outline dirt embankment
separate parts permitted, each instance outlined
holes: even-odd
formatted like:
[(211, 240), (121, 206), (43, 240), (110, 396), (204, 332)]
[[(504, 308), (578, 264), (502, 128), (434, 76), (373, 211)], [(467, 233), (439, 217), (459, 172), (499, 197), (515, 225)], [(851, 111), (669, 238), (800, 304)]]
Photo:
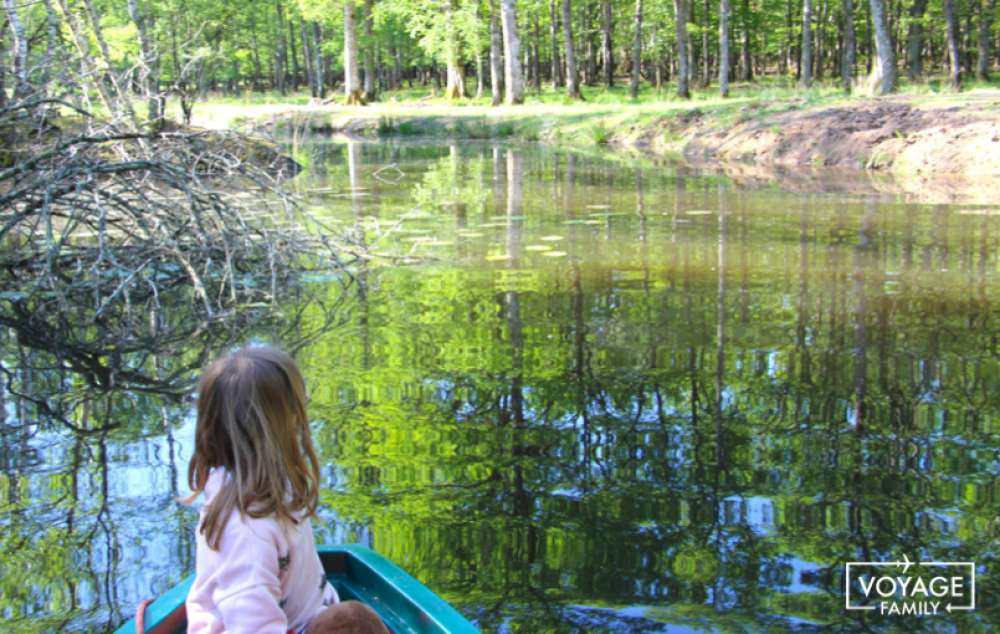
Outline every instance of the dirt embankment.
[(1000, 175), (1000, 101), (952, 106), (922, 107), (903, 100), (870, 100), (842, 105), (760, 114), (756, 111), (766, 106), (744, 107), (736, 121), (721, 121), (711, 114), (692, 110), (660, 121), (656, 133), (645, 131), (612, 141), (660, 153), (666, 150), (680, 151), (689, 162), (716, 165), (735, 176), (757, 175), (758, 180), (789, 180), (811, 182), (817, 173), (824, 173), (824, 183), (834, 174), (857, 177), (862, 170), (869, 176), (876, 176), (882, 191), (912, 195), (925, 202), (953, 202), (996, 204)]
[(1000, 120), (984, 117), (983, 113), (956, 106), (945, 108), (919, 108), (904, 102), (871, 101), (853, 103), (848, 106), (773, 114), (759, 119), (742, 121), (731, 127), (700, 126), (697, 120), (688, 130), (691, 137), (684, 149), (685, 156), (693, 159), (718, 158), (776, 165), (802, 165), (933, 173), (1000, 174)]

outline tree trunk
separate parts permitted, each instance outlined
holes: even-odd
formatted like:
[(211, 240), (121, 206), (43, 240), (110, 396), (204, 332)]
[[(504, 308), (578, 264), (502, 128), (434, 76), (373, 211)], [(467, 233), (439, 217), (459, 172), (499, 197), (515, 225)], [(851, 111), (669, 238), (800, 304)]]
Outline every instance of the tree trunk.
[(301, 81), (301, 73), (296, 43), (297, 39), (294, 30), (293, 19), (287, 19), (288, 33), (288, 47), (291, 58), (291, 89), (296, 92)]
[(137, 121), (128, 91), (122, 89), (117, 78), (114, 73), (111, 58), (110, 49), (104, 36), (100, 21), (92, 0), (83, 0), (91, 25), (92, 34), (97, 43), (105, 76), (115, 90), (118, 105), (132, 123), (137, 123)]
[(642, 57), (642, 0), (635, 0), (633, 57), (630, 90), (630, 95), (633, 100), (638, 98)]
[(345, 34), (344, 57), (344, 86), (347, 105), (365, 105), (358, 69), (358, 48), (354, 0), (346, 0), (344, 4), (344, 30)]
[(813, 43), (811, 29), (811, 24), (812, 0), (803, 0), (802, 21), (801, 69), (800, 78), (800, 84), (805, 87), (810, 87), (812, 84), (812, 50)]
[(824, 42), (822, 25), (825, 23), (827, 0), (822, 0), (819, 4), (817, 16), (816, 20), (817, 28), (813, 30), (814, 42), (814, 62), (813, 66), (814, 70), (813, 75), (815, 80), (823, 80)]
[(565, 79), (567, 96), (572, 99), (581, 99), (582, 97), (579, 87), (579, 78), (576, 64), (572, 29), (571, 12), (571, 4), (570, 0), (562, 0), (562, 14), (565, 52), (566, 68)]
[(376, 72), (375, 55), (376, 43), (373, 33), (373, 18), (372, 14), (373, 0), (365, 0), (364, 7), (364, 20), (363, 27), (366, 40), (365, 45), (364, 70), (364, 97), (367, 102), (375, 100), (377, 92), (375, 82)]
[(944, 11), (946, 22), (946, 26), (949, 66), (949, 86), (954, 90), (959, 90), (961, 86), (961, 61), (959, 49), (959, 40), (957, 19), (954, 8), (954, 0), (944, 0)]
[[(887, 20), (884, 0), (869, 0), (875, 37), (876, 60), (873, 65), (870, 85), (873, 92), (884, 95), (896, 92), (896, 71), (895, 56)], [(945, 0), (946, 4), (952, 0)]]
[(484, 71), (483, 56), (481, 51), (475, 53), (475, 61), (476, 81), (477, 83), (475, 97), (477, 99), (482, 98), (484, 91), (485, 78), (484, 77)]
[(27, 98), (31, 91), (27, 75), (27, 61), (28, 45), (24, 28), (17, 11), (18, 7), (15, 0), (4, 0), (5, 7), (12, 37), (11, 53), (14, 63), (14, 77), (15, 81), (14, 98), (19, 99)]
[(719, 19), (719, 84), (720, 96), (725, 97), (729, 97), (730, 52), (729, 43), (729, 24), (730, 4), (730, 0), (720, 0)]
[(990, 34), (996, 7), (996, 0), (978, 0), (978, 7), (979, 11), (978, 20), (978, 31), (976, 77), (982, 81), (989, 81), (989, 73)]
[(702, 31), (701, 53), (702, 79), (701, 83), (703, 87), (707, 87), (710, 83), (710, 66), (709, 43), (710, 5), (710, 0), (704, 0), (704, 9), (705, 9), (701, 31)]
[[(966, 7), (965, 26), (964, 32), (960, 29), (961, 38), (960, 49), (962, 53), (962, 59), (964, 66), (964, 74), (969, 77), (974, 73), (973, 46), (974, 30), (972, 24), (972, 16), (973, 12), (971, 7)], [(963, 8), (960, 3), (959, 12)]]
[(911, 81), (916, 81), (922, 74), (923, 35), (924, 37), (923, 18), (927, 8), (928, 0), (915, 0), (909, 11), (909, 22), (907, 42), (908, 48), (908, 76)]
[(550, 14), (550, 32), (551, 48), (550, 71), (553, 88), (557, 88), (563, 85), (561, 74), (558, 39), (558, 19), (556, 9), (556, 0), (550, 0), (549, 6)]
[(603, 68), (605, 76), (605, 82), (607, 87), (613, 87), (614, 83), (614, 68), (612, 38), (612, 13), (610, 0), (602, 0), (601, 6), (602, 12), (602, 46)]
[(503, 36), (505, 102), (509, 105), (521, 104), (524, 100), (524, 87), (522, 75), (520, 52), (520, 43), (518, 35), (516, 11), (516, 0), (501, 0), (501, 16)]
[(43, 0), (46, 11), (47, 31), (46, 51), (43, 59), (42, 82), (42, 91), (47, 92), (56, 51), (60, 46), (61, 41), (59, 32), (60, 28), (58, 17), (50, 1), (51, 0)]
[(492, 105), (496, 106), (500, 104), (502, 100), (502, 85), (501, 87), (503, 73), (501, 65), (502, 63), (501, 54), (502, 46), (498, 15), (497, 0), (490, 0), (490, 72), (492, 101)]
[(686, 0), (673, 0), (675, 15), (675, 24), (677, 51), (677, 96), (685, 99), (690, 98), (689, 79), (688, 36), (686, 23), (687, 19), (687, 13)]
[[(256, 30), (256, 23), (251, 16), (251, 26), (250, 30), (251, 40), (251, 57), (253, 64), (254, 71), (253, 78), (253, 90), (260, 91), (263, 89), (261, 76), (262, 72), (258, 49), (259, 49)], [(176, 38), (176, 29), (172, 21), (171, 31), (172, 43), (172, 56), (174, 63), (174, 72), (175, 82), (180, 76), (180, 69), (178, 49)]]
[(311, 97), (317, 98), (318, 94), (313, 71), (313, 61), (306, 22), (300, 19), (299, 25), (302, 49), (303, 65), (305, 72), (307, 84), (309, 86)]
[(89, 40), (75, 14), (69, 9), (67, 0), (58, 0), (60, 10), (72, 35), (80, 59), (82, 74), (86, 78), (95, 78), (92, 85), (89, 79), (82, 80), (84, 88), (84, 97), (89, 91), (85, 89), (91, 85), (96, 88), (103, 104), (108, 111), (113, 113), (115, 111), (114, 100), (108, 91), (106, 85), (94, 65), (90, 50)]
[(445, 97), (450, 100), (462, 99), (466, 96), (464, 80), (464, 69), (461, 63), (461, 47), (456, 16), (459, 9), (457, 0), (449, 0), (445, 15), (446, 43), (446, 84)]
[(147, 99), (147, 115), (148, 123), (155, 128), (160, 126), (163, 114), (160, 110), (160, 101), (157, 86), (157, 79), (158, 73), (155, 72), (155, 57), (146, 26), (146, 19), (144, 14), (140, 11), (137, 0), (128, 0), (128, 9), (130, 17), (135, 24), (140, 48), (140, 83)]
[(843, 46), (841, 60), (841, 78), (843, 87), (846, 93), (850, 94), (853, 90), (854, 76), (853, 78), (856, 58), (856, 37), (854, 25), (854, 13), (853, 0), (842, 0), (842, 6), (844, 17), (844, 27)]
[(401, 88), (403, 76), (402, 69), (402, 55), (398, 46), (393, 48), (392, 88), (397, 89)]
[(275, 7), (277, 20), (276, 31), (276, 69), (274, 75), (277, 88), (282, 95), (286, 95), (287, 85), (287, 49), (284, 35), (285, 29), (284, 20), (284, 11), (280, 0), (275, 2)]
[(312, 22), (313, 41), (312, 50), (314, 58), (313, 69), (314, 80), (317, 88), (318, 98), (324, 99), (326, 95), (326, 89), (324, 71), (324, 65), (322, 53), (322, 37), (321, 28), (318, 22)]
[(584, 30), (582, 41), (586, 46), (586, 55), (581, 72), (578, 65), (578, 75), (582, 75), (582, 78), (578, 76), (578, 84), (593, 85), (596, 81), (597, 57), (597, 47), (595, 46), (593, 34), (589, 26), (592, 22), (592, 17), (590, 9), (594, 7), (589, 2), (583, 2), (579, 3), (580, 11), (580, 16), (579, 23)]
[(750, 17), (751, 13), (750, 11), (749, 0), (743, 0), (742, 9), (742, 22), (743, 26), (742, 41), (742, 61), (740, 75), (741, 81), (748, 82), (752, 80), (753, 76), (750, 35), (751, 31)]
[(541, 92), (541, 65), (540, 61), (541, 39), (541, 34), (538, 13), (534, 13), (533, 27), (534, 35), (532, 45), (532, 78), (534, 83), (536, 95)]
[(793, 30), (792, 0), (786, 0), (785, 28), (786, 34), (784, 40), (784, 53), (781, 58), (780, 70), (782, 75), (788, 75), (792, 61), (793, 39), (794, 39)]

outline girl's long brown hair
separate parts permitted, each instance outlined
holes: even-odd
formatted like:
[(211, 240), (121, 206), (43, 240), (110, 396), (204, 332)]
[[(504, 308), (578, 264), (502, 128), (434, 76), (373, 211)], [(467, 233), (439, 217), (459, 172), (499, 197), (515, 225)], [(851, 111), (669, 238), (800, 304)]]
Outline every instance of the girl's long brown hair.
[(206, 508), (199, 530), (205, 534), (209, 547), (217, 550), (225, 526), (234, 508), (244, 517), (260, 518), (274, 515), (279, 521), (297, 522), (295, 513), (307, 517), (314, 514), (318, 501), (319, 468), (308, 425), (304, 381), (292, 357), (273, 347), (256, 346), (245, 348), (216, 360), (204, 372), (199, 382), (195, 447), (188, 469), (188, 482), (193, 494), (184, 501), (190, 503), (204, 491), (211, 468), (223, 467), (229, 475)]

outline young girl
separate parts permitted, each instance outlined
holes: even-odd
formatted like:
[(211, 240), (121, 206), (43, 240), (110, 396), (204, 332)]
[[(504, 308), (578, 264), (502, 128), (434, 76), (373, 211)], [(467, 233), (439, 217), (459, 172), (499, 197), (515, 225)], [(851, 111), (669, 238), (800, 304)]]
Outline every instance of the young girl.
[(327, 581), (315, 547), (310, 521), (318, 504), (319, 468), (309, 432), (304, 381), (293, 360), (286, 353), (270, 347), (248, 347), (215, 361), (203, 374), (198, 390), (195, 450), (189, 465), (188, 480), (193, 493), (188, 504), (204, 492), (205, 497), (196, 534), (197, 548), (196, 579), (186, 600), (189, 633), (210, 634), (225, 632), (272, 634), (388, 633), (373, 610), (355, 601), (340, 602), (336, 591)]

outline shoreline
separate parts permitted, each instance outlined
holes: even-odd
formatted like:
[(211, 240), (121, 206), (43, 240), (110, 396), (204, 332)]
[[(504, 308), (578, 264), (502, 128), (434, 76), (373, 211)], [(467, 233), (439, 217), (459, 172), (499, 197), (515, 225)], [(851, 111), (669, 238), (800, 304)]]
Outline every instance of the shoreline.
[(715, 169), (739, 182), (774, 184), (801, 192), (840, 191), (904, 196), (910, 203), (996, 205), (1000, 176), (1000, 90), (984, 90), (956, 95), (836, 99), (814, 105), (799, 97), (779, 100), (744, 99), (721, 102), (668, 102), (631, 105), (601, 104), (561, 104), (497, 107), (402, 103), (376, 103), (363, 108), (336, 105), (254, 105), (200, 104), (195, 110), (195, 124), (210, 128), (246, 127), (254, 131), (276, 134), (294, 130), (367, 139), (418, 138), (538, 142), (572, 149), (603, 148), (631, 158), (675, 161), (702, 169)]

